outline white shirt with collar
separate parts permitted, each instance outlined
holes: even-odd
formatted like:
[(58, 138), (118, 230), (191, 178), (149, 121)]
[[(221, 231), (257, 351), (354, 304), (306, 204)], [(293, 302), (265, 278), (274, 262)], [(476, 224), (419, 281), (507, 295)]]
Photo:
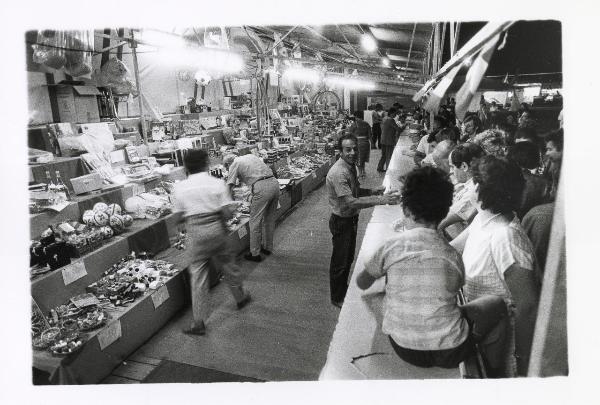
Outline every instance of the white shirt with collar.
[(202, 214), (215, 214), (221, 211), (222, 208), (232, 202), (228, 189), (224, 181), (209, 175), (207, 171), (190, 175), (187, 179), (175, 184), (174, 194), (175, 200), (174, 207), (176, 211), (183, 212), (185, 217)]

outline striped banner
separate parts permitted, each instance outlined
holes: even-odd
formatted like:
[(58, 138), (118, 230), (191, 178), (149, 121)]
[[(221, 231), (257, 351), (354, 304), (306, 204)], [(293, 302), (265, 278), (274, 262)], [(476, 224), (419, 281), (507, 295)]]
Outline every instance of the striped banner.
[(462, 64), (459, 64), (450, 71), (444, 76), (440, 82), (429, 95), (425, 103), (423, 108), (428, 111), (432, 112), (436, 115), (439, 108), (439, 106), (445, 95), (448, 89), (454, 80), (458, 72), (462, 66)]
[(456, 94), (456, 103), (455, 110), (457, 118), (463, 120), (470, 104), (487, 69), (500, 36), (500, 34), (496, 34), (486, 43), (478, 53), (468, 72), (464, 83)]

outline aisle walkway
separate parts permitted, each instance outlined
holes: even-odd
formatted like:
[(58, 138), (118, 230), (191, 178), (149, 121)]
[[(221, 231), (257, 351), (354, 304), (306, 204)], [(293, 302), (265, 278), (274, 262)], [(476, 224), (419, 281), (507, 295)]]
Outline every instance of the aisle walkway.
[[(274, 254), (260, 263), (251, 263), (242, 259), (237, 262), (248, 274), (246, 284), (254, 300), (245, 308), (238, 312), (224, 282), (211, 290), (211, 303), (214, 309), (207, 323), (208, 333), (202, 337), (188, 336), (181, 333), (181, 329), (188, 325), (191, 317), (191, 308), (187, 308), (183, 313), (172, 320), (135, 353), (126, 364), (115, 370), (105, 383), (135, 383), (143, 380), (163, 361), (182, 363), (181, 368), (189, 369), (189, 365), (229, 374), (231, 378), (271, 381), (316, 380), (325, 362), (329, 345), (340, 311), (329, 303), (328, 270), (331, 251), (331, 237), (328, 227), (329, 210), (324, 185), (301, 201), (276, 229)], [(368, 175), (362, 186), (374, 187), (382, 184), (382, 176), (375, 171), (380, 154), (380, 150), (373, 150), (367, 169)], [(360, 217), (357, 246), (361, 245), (366, 227), (373, 209), (363, 210)], [(152, 382), (162, 382), (153, 377)], [(170, 377), (167, 382), (176, 382)], [(181, 382), (192, 382), (182, 378)]]

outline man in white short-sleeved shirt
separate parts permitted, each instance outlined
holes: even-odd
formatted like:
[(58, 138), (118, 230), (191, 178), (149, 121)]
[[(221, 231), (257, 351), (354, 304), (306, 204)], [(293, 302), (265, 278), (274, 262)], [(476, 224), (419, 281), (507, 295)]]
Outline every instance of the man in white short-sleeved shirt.
[(206, 323), (210, 314), (210, 305), (208, 297), (209, 283), (209, 261), (222, 266), (225, 280), (237, 304), (238, 309), (243, 308), (250, 300), (250, 295), (243, 289), (242, 271), (234, 262), (234, 256), (228, 243), (227, 231), (223, 222), (232, 215), (230, 206), (233, 202), (230, 197), (229, 191), (223, 181), (208, 175), (208, 154), (202, 150), (189, 150), (184, 159), (184, 164), (189, 175), (187, 179), (176, 184), (174, 192), (175, 204), (175, 211), (181, 213), (183, 222), (185, 221), (188, 240), (186, 249), (192, 301), (192, 319), (191, 326), (183, 332), (192, 335), (204, 335), (206, 331)]

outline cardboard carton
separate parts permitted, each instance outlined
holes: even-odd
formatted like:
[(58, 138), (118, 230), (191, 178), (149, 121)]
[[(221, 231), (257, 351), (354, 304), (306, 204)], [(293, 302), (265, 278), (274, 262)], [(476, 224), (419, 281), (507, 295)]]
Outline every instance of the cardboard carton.
[(96, 87), (88, 86), (56, 85), (56, 94), (60, 119), (61, 122), (80, 123), (100, 122), (98, 103), (97, 96), (101, 94)]

